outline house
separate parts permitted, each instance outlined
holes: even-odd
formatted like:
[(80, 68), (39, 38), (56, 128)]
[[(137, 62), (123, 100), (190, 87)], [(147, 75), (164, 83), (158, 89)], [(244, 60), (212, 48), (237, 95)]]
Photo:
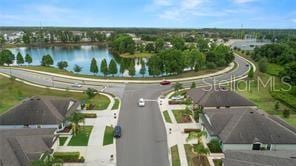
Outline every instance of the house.
[(201, 87), (203, 88), (198, 88), (190, 89), (187, 93), (187, 95), (192, 101), (195, 105), (204, 109), (211, 108), (218, 108), (247, 107), (256, 108), (256, 105), (250, 101), (236, 93), (235, 92), (222, 87)]
[(1, 145), (0, 152), (0, 166), (26, 166), (31, 165), (32, 161), (40, 159), (43, 153), (48, 151), (50, 152), (57, 142), (56, 136), (53, 134), (55, 130), (54, 128), (39, 129), (37, 128), (34, 129), (30, 128), (24, 128), (20, 129), (0, 129), (0, 141)]
[(75, 111), (80, 103), (70, 98), (65, 98), (45, 96), (36, 96), (24, 100), (20, 103), (1, 115), (0, 118), (0, 128), (21, 128), (25, 127), (34, 128), (55, 128), (61, 131), (68, 124), (65, 120), (67, 116), (68, 116)]
[(225, 157), (225, 159), (223, 159), (224, 166), (275, 166), (295, 166), (296, 164), (296, 151), (233, 151), (229, 150), (224, 153)]
[(230, 150), (292, 150), (296, 151), (296, 132), (288, 128), (274, 120), (267, 114), (257, 109), (252, 108), (240, 107), (242, 108), (237, 107), (235, 108), (205, 109), (200, 116), (201, 126), (202, 124), (202, 130), (207, 132), (207, 142), (213, 139), (217, 139), (220, 140), (222, 151)]

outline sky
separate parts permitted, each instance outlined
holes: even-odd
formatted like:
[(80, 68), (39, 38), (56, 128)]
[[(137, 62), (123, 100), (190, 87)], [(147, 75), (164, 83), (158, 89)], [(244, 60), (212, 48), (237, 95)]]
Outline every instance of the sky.
[(296, 0), (0, 0), (0, 26), (61, 26), (84, 27), (149, 27), (172, 28), (265, 28), (296, 28)]

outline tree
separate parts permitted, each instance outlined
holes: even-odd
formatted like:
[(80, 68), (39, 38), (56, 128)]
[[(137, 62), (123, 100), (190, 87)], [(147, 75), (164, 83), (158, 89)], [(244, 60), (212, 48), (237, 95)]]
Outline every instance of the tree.
[(57, 63), (58, 68), (62, 70), (63, 70), (68, 67), (68, 63), (65, 61), (61, 61)]
[(204, 147), (202, 144), (198, 144), (197, 146), (196, 144), (194, 151), (195, 149), (195, 153), (196, 151), (199, 155), (198, 156), (200, 163), (202, 163), (201, 160), (201, 158), (200, 157), (204, 155), (208, 155), (210, 153), (209, 149)]
[(177, 49), (178, 50), (184, 50), (185, 48), (185, 42), (182, 38), (178, 37), (173, 37), (171, 41), (171, 42), (173, 46), (173, 48)]
[(196, 83), (194, 82), (193, 81), (190, 88), (192, 89), (196, 88)]
[(268, 62), (266, 58), (261, 58), (258, 63), (259, 71), (264, 73), (268, 70), (267, 69)]
[(97, 62), (95, 58), (92, 58), (90, 68), (90, 72), (95, 73), (93, 74), (97, 74), (98, 73), (98, 69)]
[(104, 75), (104, 76), (108, 75), (108, 68), (106, 59), (103, 59), (101, 63), (100, 69), (101, 71)]
[(96, 95), (98, 91), (96, 89), (92, 88), (88, 88), (85, 92), (85, 93), (89, 99), (90, 99), (96, 96)]
[(155, 49), (154, 44), (152, 43), (148, 43), (145, 48), (146, 51), (150, 53), (154, 51)]
[(290, 110), (288, 109), (284, 109), (283, 112), (283, 117), (285, 118), (289, 118), (290, 114)]
[(44, 55), (42, 58), (41, 62), (41, 66), (49, 66), (54, 64), (54, 62), (51, 56), (49, 55)]
[(276, 102), (274, 108), (275, 106), (275, 110), (279, 110), (279, 102), (278, 101)]
[(22, 65), (24, 63), (24, 59), (21, 53), (19, 51), (17, 54), (17, 63), (18, 65)]
[(296, 61), (292, 62), (287, 65), (285, 65), (284, 69), (280, 74), (281, 77), (286, 79), (284, 79), (284, 80), (294, 86), (296, 85), (296, 62), (294, 62)]
[(32, 62), (32, 56), (31, 58), (30, 54), (26, 54), (25, 57), (25, 61), (29, 66)]
[(251, 79), (254, 77), (254, 72), (253, 67), (251, 67), (248, 73), (248, 78)]
[(70, 116), (65, 119), (70, 122), (71, 122), (72, 126), (73, 134), (76, 135), (79, 133), (79, 127), (80, 129), (79, 123), (84, 123), (84, 118), (86, 117), (82, 114), (77, 112), (73, 112)]
[(115, 73), (116, 75), (118, 71), (117, 66), (117, 65), (114, 59), (111, 59), (110, 63), (109, 64), (109, 69), (110, 75), (111, 73), (113, 77)]
[(157, 40), (155, 42), (155, 52), (157, 52), (157, 53), (161, 51), (164, 47), (164, 40), (161, 38), (157, 38)]
[(131, 63), (128, 70), (129, 71), (129, 75), (133, 77), (133, 75), (134, 77), (136, 73), (135, 68), (135, 64), (133, 63)]
[(15, 59), (15, 55), (9, 50), (5, 49), (6, 50), (2, 50), (0, 53), (0, 65), (5, 65), (3, 64), (11, 65)]
[(112, 42), (111, 46), (113, 51), (115, 51), (115, 52), (120, 54), (127, 53), (133, 54), (135, 50), (135, 43), (132, 38), (133, 37), (131, 37), (127, 35), (121, 35), (123, 34), (119, 35), (112, 41)]
[(204, 131), (201, 131), (197, 132), (193, 131), (195, 132), (190, 132), (187, 138), (186, 139), (187, 142), (191, 140), (196, 139), (197, 140), (197, 144), (201, 144), (202, 142), (202, 138), (201, 140), (202, 136), (206, 136), (208, 134)]
[(74, 72), (78, 73), (81, 72), (82, 68), (82, 67), (76, 64), (75, 64), (73, 68)]
[(173, 87), (175, 92), (177, 92), (183, 88), (181, 83), (177, 82), (173, 85)]
[(145, 63), (142, 59), (141, 62), (140, 74), (144, 77), (144, 76), (146, 72), (146, 68)]

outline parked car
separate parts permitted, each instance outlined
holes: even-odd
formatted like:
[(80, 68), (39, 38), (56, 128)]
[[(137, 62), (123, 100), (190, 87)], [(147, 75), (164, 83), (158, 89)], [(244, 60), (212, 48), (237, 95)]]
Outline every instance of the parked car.
[(175, 100), (180, 100), (184, 99), (184, 96), (180, 95), (176, 96), (173, 96), (172, 99)]
[(82, 85), (78, 83), (74, 83), (72, 86), (72, 87), (81, 88), (82, 86)]
[(121, 136), (121, 127), (119, 126), (115, 126), (114, 131), (114, 137), (116, 138), (120, 138)]
[(143, 98), (140, 98), (138, 104), (140, 107), (144, 107), (145, 106), (145, 102)]
[(165, 80), (159, 83), (162, 85), (170, 85), (172, 83), (169, 81)]

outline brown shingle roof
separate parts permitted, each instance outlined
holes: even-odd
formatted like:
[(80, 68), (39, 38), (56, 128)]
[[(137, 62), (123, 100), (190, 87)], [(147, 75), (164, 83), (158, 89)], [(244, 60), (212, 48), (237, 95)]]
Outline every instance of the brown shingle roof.
[[(78, 104), (75, 100), (68, 98), (51, 97), (47, 96), (42, 96), (40, 97), (33, 97), (24, 100), (19, 104), (11, 109), (0, 116), (0, 125), (31, 125), (54, 124), (58, 124), (64, 120), (66, 116), (73, 112), (77, 108)], [(73, 104), (69, 110), (68, 108), (69, 104), (72, 100)]]
[(53, 143), (54, 137), (54, 133), (55, 129), (45, 128), (40, 129), (34, 128), (35, 129), (29, 128), (25, 128), (21, 129), (14, 129), (0, 130), (0, 141), (1, 145), (0, 152), (0, 165), (7, 166), (23, 166), (30, 165), (31, 161), (39, 159), (42, 153), (49, 151), (54, 142)]
[(211, 134), (219, 137), (224, 144), (251, 144), (257, 141), (266, 144), (296, 144), (296, 133), (270, 118), (269, 115), (265, 114), (258, 110), (250, 108), (227, 108), (225, 109), (205, 109), (204, 111), (209, 120), (209, 123), (205, 117), (203, 120), (203, 124)]
[(204, 87), (200, 88), (190, 89), (187, 93), (187, 94), (193, 101), (195, 103), (204, 107), (226, 107), (231, 106), (229, 107), (238, 106), (255, 106), (255, 104), (243, 97), (236, 93), (225, 88), (218, 88), (220, 87), (215, 88)]

